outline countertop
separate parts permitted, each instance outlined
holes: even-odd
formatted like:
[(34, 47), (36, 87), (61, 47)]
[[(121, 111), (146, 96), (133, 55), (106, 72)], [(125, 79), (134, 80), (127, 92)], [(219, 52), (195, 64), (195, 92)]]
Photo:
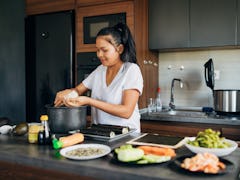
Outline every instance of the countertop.
[(146, 112), (142, 112), (144, 113), (141, 113), (141, 120), (161, 121), (169, 121), (180, 122), (184, 122), (189, 123), (187, 122), (196, 123), (212, 124), (229, 125), (234, 125), (239, 126), (240, 124), (240, 119), (231, 117), (220, 117), (208, 116), (208, 115), (200, 117), (183, 116), (173, 115), (168, 115), (166, 114), (162, 115), (158, 115), (155, 113), (150, 114)]
[[(67, 159), (59, 155), (59, 151), (54, 149), (50, 146), (41, 146), (34, 144), (29, 144), (27, 140), (27, 136), (20, 136), (0, 135), (1, 148), (0, 149), (0, 161), (5, 162), (24, 165), (34, 167), (68, 173), (88, 177), (99, 179), (126, 179), (124, 180), (133, 179), (143, 180), (150, 179), (198, 179), (225, 179), (236, 179), (240, 166), (240, 150), (239, 148), (230, 155), (224, 158), (228, 160), (234, 164), (233, 168), (228, 173), (221, 175), (200, 175), (187, 173), (180, 169), (178, 169), (173, 165), (172, 161), (156, 165), (134, 166), (127, 165), (114, 162), (111, 153), (103, 157), (93, 160), (79, 161)], [(107, 144), (113, 149), (119, 146), (129, 140), (140, 135), (140, 134), (133, 133), (133, 134), (118, 140), (110, 142), (87, 140), (83, 143), (96, 143)], [(189, 155), (192, 153), (184, 147), (182, 147), (176, 150), (177, 156), (185, 155)]]

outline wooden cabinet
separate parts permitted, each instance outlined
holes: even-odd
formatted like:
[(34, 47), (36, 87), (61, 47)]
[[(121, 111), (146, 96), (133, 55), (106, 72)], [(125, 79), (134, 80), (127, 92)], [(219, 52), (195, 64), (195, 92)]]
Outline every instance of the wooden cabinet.
[(28, 15), (39, 14), (53, 12), (68, 10), (76, 9), (75, 8), (75, 0), (60, 0), (62, 1), (56, 0), (25, 0), (26, 10), (26, 14)]
[(156, 97), (156, 93), (158, 85), (158, 53), (156, 52), (149, 51), (148, 40), (148, 12), (149, 14), (148, 7), (148, 0), (135, 0), (134, 3), (134, 26), (135, 28), (134, 35), (136, 46), (137, 60), (142, 72), (144, 82), (144, 86), (143, 93), (140, 98), (139, 103), (139, 107), (144, 109), (147, 105), (147, 99), (150, 97)]
[(149, 0), (149, 49), (156, 49), (177, 48), (184, 48), (189, 47), (189, 7), (188, 0)]
[(190, 0), (190, 31), (191, 35), (190, 39), (191, 47), (201, 47), (216, 46), (220, 46), (235, 45), (235, 41), (236, 33), (235, 35), (236, 27), (236, 22), (237, 18), (236, 13), (236, 0), (200, 0), (202, 1), (196, 0)]
[(122, 13), (126, 13), (126, 20), (129, 27), (132, 33), (134, 32), (134, 25), (133, 23), (134, 19), (133, 2), (131, 1), (125, 1), (123, 2), (111, 3), (92, 6), (82, 7), (77, 8), (77, 33), (77, 52), (95, 52), (96, 50), (95, 44), (84, 44), (83, 22), (83, 18), (85, 17), (98, 16), (112, 14)]
[(124, 1), (122, 0), (75, 0), (77, 1), (77, 5), (78, 7), (83, 6), (87, 6), (96, 5), (109, 3), (118, 2)]
[(161, 50), (168, 49), (197, 48), (216, 47), (237, 45), (237, 29), (239, 34), (239, 22), (237, 28), (237, 20), (239, 21), (240, 13), (239, 11), (237, 16), (237, 0), (179, 0), (149, 0), (149, 14), (150, 21), (149, 25), (150, 49), (156, 49)]
[(199, 131), (202, 131), (208, 128), (210, 128), (214, 130), (220, 131), (222, 136), (233, 140), (239, 141), (240, 139), (240, 126), (224, 125), (215, 124), (195, 123), (174, 122), (166, 121), (159, 121), (141, 120), (141, 128), (142, 132), (155, 133), (162, 135), (166, 135), (183, 137), (190, 136), (196, 136)]

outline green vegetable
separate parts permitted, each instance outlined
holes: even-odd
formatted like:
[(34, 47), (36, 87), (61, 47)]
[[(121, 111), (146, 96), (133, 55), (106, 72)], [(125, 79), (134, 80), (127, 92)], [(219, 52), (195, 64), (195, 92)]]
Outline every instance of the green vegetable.
[(122, 145), (118, 148), (117, 148), (114, 150), (117, 155), (119, 151), (120, 150), (127, 149), (131, 149), (134, 147), (130, 144), (124, 144), (126, 145)]
[(188, 144), (195, 146), (201, 147), (212, 148), (226, 148), (231, 146), (230, 144), (224, 141), (225, 138), (220, 137), (220, 133), (219, 131), (215, 131), (211, 129), (206, 129), (204, 132), (200, 131), (194, 141), (188, 141)]
[(140, 149), (136, 148), (131, 148), (129, 149), (120, 149), (118, 152), (117, 156), (119, 161), (125, 162), (129, 162), (136, 161), (140, 159), (144, 156), (144, 151)]
[(159, 163), (167, 161), (168, 161), (172, 158), (169, 156), (161, 156), (149, 154), (148, 155), (144, 155), (143, 158), (145, 161), (146, 159), (148, 163)]

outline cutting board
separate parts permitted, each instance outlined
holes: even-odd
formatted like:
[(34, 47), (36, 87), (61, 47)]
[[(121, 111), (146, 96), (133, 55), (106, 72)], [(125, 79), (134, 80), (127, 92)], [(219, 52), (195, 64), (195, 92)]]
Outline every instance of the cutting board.
[(128, 144), (137, 145), (144, 145), (151, 146), (164, 147), (176, 149), (180, 147), (185, 144), (188, 139), (188, 138), (177, 137), (169, 136), (164, 136), (156, 134), (152, 134), (146, 133), (138, 137), (127, 142)]

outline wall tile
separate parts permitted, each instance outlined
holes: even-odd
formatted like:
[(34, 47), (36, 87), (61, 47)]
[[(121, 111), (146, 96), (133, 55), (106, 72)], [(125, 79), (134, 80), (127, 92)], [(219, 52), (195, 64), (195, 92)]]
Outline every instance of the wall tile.
[[(204, 64), (211, 58), (213, 59), (214, 69), (220, 71), (220, 79), (215, 81), (215, 89), (240, 89), (240, 49), (233, 49), (231, 50), (214, 50), (198, 51), (176, 52), (169, 52), (159, 53), (159, 85), (161, 88), (161, 92), (162, 100), (164, 105), (168, 105), (170, 100), (170, 96), (171, 82), (173, 78), (180, 78), (184, 83), (184, 87), (181, 89), (178, 82), (175, 82), (174, 87), (175, 106), (212, 106), (213, 102), (212, 91), (205, 83), (204, 69)], [(179, 70), (181, 66), (185, 66), (183, 70)], [(167, 68), (171, 65), (171, 69)]]

